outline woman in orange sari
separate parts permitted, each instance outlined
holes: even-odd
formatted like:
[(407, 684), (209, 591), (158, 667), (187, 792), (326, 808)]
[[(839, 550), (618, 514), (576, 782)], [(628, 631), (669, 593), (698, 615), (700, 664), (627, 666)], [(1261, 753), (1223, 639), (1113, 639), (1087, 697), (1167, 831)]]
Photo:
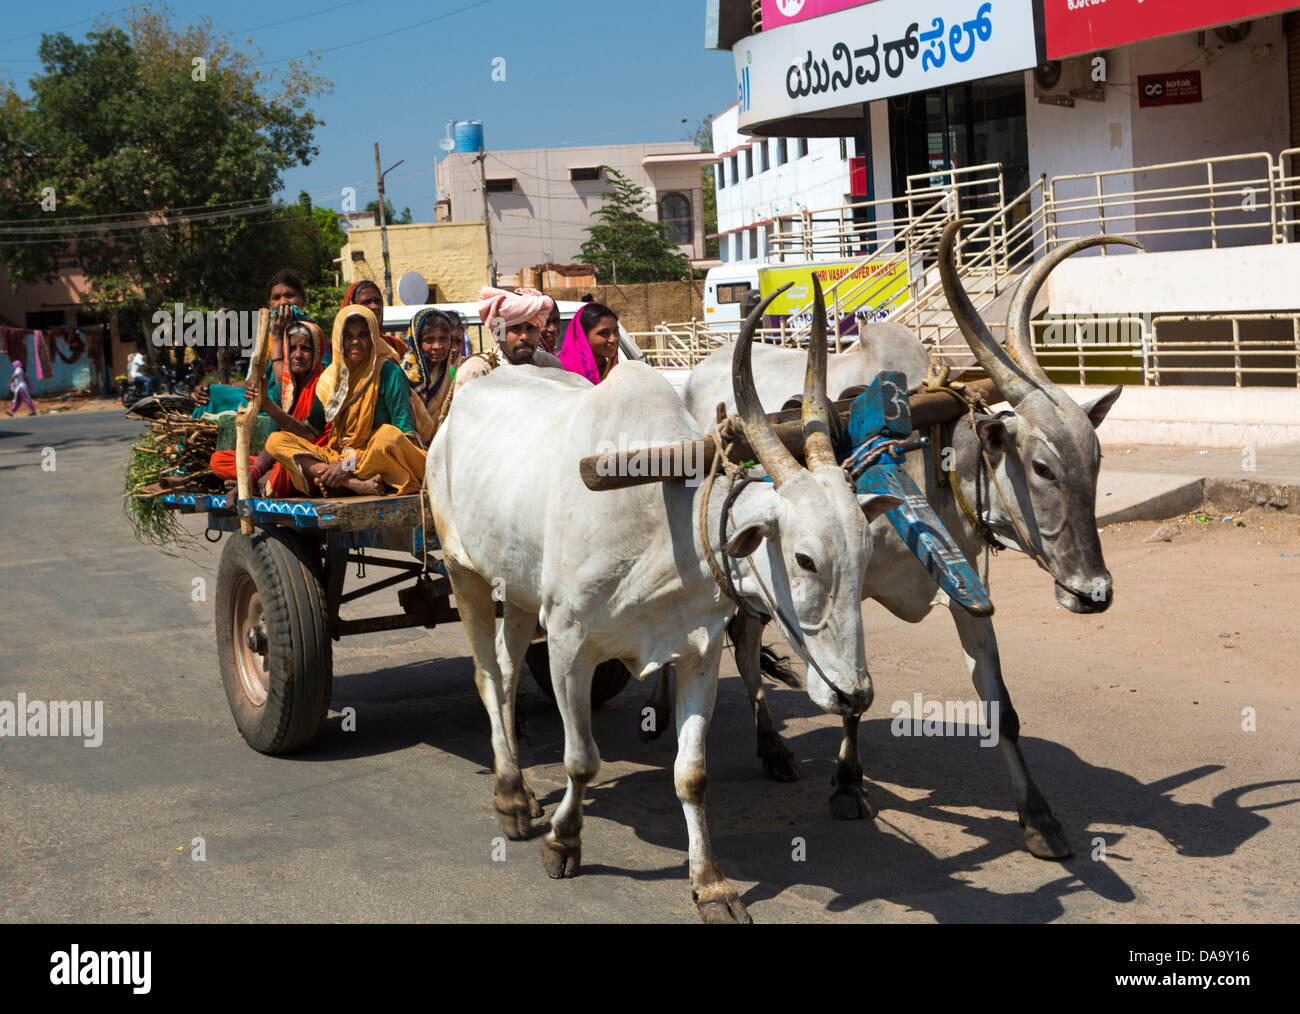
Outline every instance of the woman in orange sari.
[[(310, 440), (319, 440), (327, 428), (322, 405), (315, 398), (317, 383), (322, 374), (325, 345), (323, 331), (313, 320), (299, 318), (288, 325), (283, 336), (287, 353), (282, 360), (282, 367), (263, 403), (263, 409), (280, 429)], [(256, 490), (264, 477), (267, 481), (266, 493), (281, 499), (292, 494), (292, 484), (287, 472), (265, 450), (250, 462), (250, 476)], [(228, 481), (235, 481), (235, 451), (218, 451), (211, 457), (211, 468), (217, 476)], [(250, 380), (245, 386), (246, 398), (253, 395), (255, 386)], [(271, 396), (277, 392), (281, 398), (278, 406)]]
[(411, 388), (390, 346), (380, 339), (378, 321), (368, 308), (355, 304), (341, 311), (335, 321), (332, 345), (334, 359), (316, 383), (316, 400), (322, 404), (329, 433), (319, 445), (287, 431), (277, 431), (268, 437), (267, 450), (287, 472), (295, 488), (309, 496), (402, 494), (417, 493), (423, 481), (426, 452), (421, 448), (412, 409)]

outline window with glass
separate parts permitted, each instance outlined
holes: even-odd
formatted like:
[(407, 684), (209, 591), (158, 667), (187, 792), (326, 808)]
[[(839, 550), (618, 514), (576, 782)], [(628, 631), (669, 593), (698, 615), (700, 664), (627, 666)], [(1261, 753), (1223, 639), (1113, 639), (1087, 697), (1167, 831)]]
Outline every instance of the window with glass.
[(669, 193), (662, 198), (659, 205), (661, 226), (664, 237), (676, 245), (689, 245), (692, 241), (692, 210), (689, 200), (681, 193)]
[(808, 155), (808, 140), (805, 136), (797, 139), (796, 154), (796, 158), (802, 158)]

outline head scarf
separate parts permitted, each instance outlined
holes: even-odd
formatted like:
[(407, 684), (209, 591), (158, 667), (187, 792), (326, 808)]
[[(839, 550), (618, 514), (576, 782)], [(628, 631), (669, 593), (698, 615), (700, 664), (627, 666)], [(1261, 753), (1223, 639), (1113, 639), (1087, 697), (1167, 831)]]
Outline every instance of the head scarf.
[(512, 326), (524, 323), (533, 323), (539, 327), (544, 324), (554, 303), (551, 298), (531, 288), (518, 289), (513, 293), (486, 286), (481, 289), (478, 311), (482, 322), (492, 330), (499, 325)]
[[(360, 450), (368, 442), (373, 428), (373, 417), (378, 397), (381, 371), (386, 360), (396, 361), (397, 357), (388, 344), (380, 340), (378, 320), (367, 307), (352, 304), (335, 317), (332, 338), (333, 360), (317, 381), (317, 398), (325, 407), (325, 419), (330, 424), (328, 446), (341, 453), (345, 447)], [(366, 361), (354, 367), (349, 366), (344, 356), (343, 337), (347, 321), (357, 317), (365, 320), (371, 339), (371, 351)]]
[[(284, 362), (281, 374), (281, 408), (296, 419), (305, 420), (310, 410), (317, 382), (326, 364), (326, 349), (323, 331), (317, 323), (307, 318), (297, 318), (285, 328)], [(305, 331), (312, 340), (314, 356), (313, 368), (300, 389), (296, 390), (289, 364), (289, 336), (297, 331)], [(299, 415), (300, 402), (303, 411)]]
[(595, 384), (599, 384), (618, 361), (617, 350), (607, 365), (603, 375), (599, 370), (587, 336), (580, 322), (581, 312), (574, 314), (566, 330), (558, 357), (562, 366), (566, 371), (579, 374)]
[[(362, 279), (351, 284), (346, 291), (342, 303), (342, 307), (354, 306), (355, 292), (362, 287), (373, 287), (380, 293), (381, 303), (383, 299), (383, 290), (374, 280)], [(380, 336), (396, 354), (399, 359), (406, 353), (406, 344), (401, 338), (385, 333), (380, 330)], [(382, 315), (379, 320), (382, 329)]]
[(444, 321), (453, 332), (454, 325), (447, 312), (431, 307), (417, 311), (411, 321), (407, 342), (407, 350), (401, 361), (401, 365), (412, 385), (413, 391), (426, 403), (435, 395), (447, 374), (454, 371), (459, 355), (459, 350), (453, 347), (449, 349), (448, 359), (434, 371), (428, 363), (419, 340), (420, 332), (430, 319)]

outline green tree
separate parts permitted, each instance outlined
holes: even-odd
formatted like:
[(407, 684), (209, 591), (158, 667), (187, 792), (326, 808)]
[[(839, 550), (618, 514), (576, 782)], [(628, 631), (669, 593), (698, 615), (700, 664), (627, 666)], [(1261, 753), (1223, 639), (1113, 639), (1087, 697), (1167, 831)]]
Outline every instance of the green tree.
[[(719, 257), (719, 241), (716, 235), (718, 228), (716, 180), (714, 165), (707, 165), (701, 171), (702, 199), (702, 213), (705, 239), (705, 257), (715, 259)], [(686, 139), (696, 144), (700, 151), (714, 153), (711, 115), (702, 118), (697, 124), (693, 132)]]
[[(384, 204), (385, 224), (412, 224), (412, 215), (409, 207), (404, 208), (402, 216), (398, 217), (391, 202), (385, 197)], [(376, 225), (379, 225), (379, 204), (378, 199), (374, 199), (366, 205), (363, 211), (374, 215)]]
[(658, 223), (647, 220), (643, 215), (652, 202), (645, 190), (611, 167), (603, 166), (603, 173), (610, 186), (603, 199), (602, 207), (595, 213), (596, 223), (587, 227), (588, 239), (580, 249), (583, 261), (594, 266), (600, 282), (649, 282), (689, 278), (692, 272), (688, 260), (675, 245), (664, 237)]
[[(86, 271), (90, 289), (82, 301), (97, 311), (120, 309), (122, 318), (139, 321), (158, 307), (178, 300), (196, 307), (253, 307), (264, 301), (266, 280), (275, 269), (289, 264), (309, 274), (333, 267), (323, 253), (335, 239), (311, 209), (274, 203), (284, 170), (309, 162), (319, 152), (312, 140), (318, 121), (306, 104), (330, 86), (305, 63), (291, 61), (282, 73), (258, 70), (256, 56), (215, 32), (209, 20), (177, 28), (167, 7), (132, 7), (120, 25), (104, 20), (79, 43), (62, 33), (43, 35), (37, 52), (41, 64), (26, 100), (10, 85), (0, 91), (0, 251), (13, 281), (31, 282), (53, 276), (57, 258), (71, 258)], [(53, 210), (41, 208), (42, 195), (53, 195)]]

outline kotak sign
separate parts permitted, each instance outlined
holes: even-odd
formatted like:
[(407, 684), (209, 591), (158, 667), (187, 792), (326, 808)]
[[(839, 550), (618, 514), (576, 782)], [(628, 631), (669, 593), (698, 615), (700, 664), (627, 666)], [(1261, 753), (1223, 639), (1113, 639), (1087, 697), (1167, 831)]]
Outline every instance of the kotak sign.
[(1169, 74), (1143, 75), (1138, 76), (1139, 106), (1146, 107), (1198, 103), (1202, 101), (1201, 75), (1199, 69)]
[(739, 124), (742, 129), (771, 121), (1031, 68), (1037, 63), (1032, 0), (877, 0), (851, 9), (750, 36), (733, 47), (738, 82)]
[(1146, 0), (1044, 0), (1047, 57), (1056, 59), (1161, 36), (1217, 25), (1241, 21), (1295, 7), (1294, 0)]

